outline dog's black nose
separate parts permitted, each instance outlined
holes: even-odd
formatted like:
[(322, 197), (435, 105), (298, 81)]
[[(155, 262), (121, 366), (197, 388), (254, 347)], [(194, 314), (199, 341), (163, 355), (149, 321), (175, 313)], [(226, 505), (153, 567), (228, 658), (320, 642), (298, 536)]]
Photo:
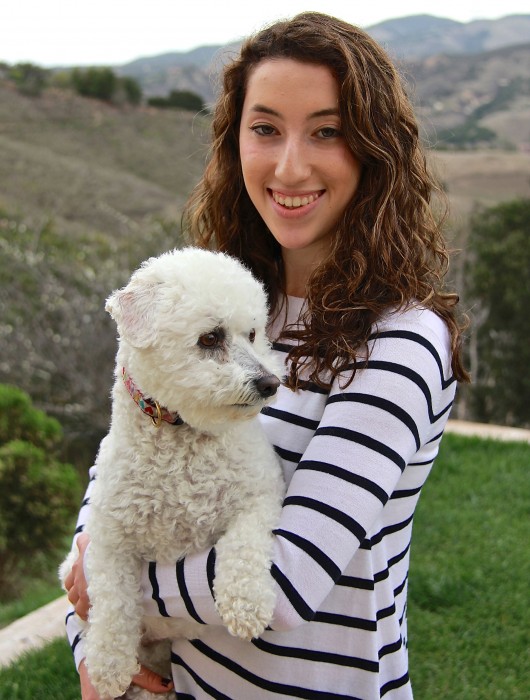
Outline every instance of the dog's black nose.
[(261, 397), (266, 398), (270, 397), (275, 395), (280, 384), (280, 380), (276, 376), (271, 374), (272, 375), (266, 375), (254, 380), (254, 384)]

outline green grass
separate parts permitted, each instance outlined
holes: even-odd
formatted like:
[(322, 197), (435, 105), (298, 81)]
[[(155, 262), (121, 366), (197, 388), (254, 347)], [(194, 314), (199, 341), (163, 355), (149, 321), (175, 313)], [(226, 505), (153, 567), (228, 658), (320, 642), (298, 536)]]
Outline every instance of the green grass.
[(0, 700), (79, 700), (80, 696), (78, 676), (73, 663), (70, 649), (65, 639), (60, 638), (54, 641), (42, 650), (26, 653), (14, 665), (0, 670)]
[[(530, 618), (527, 601), (530, 576), (528, 517), (530, 505), (530, 444), (505, 443), (446, 435), (441, 452), (419, 503), (414, 529), (409, 601), (409, 641), (411, 673), (416, 700), (526, 700), (530, 695)], [(37, 698), (68, 700), (79, 698), (77, 677), (66, 641), (61, 639), (42, 650), (28, 654), (10, 668), (0, 670), (0, 700), (33, 700)]]
[(45, 580), (36, 580), (28, 583), (23, 597), (13, 601), (0, 603), (0, 628), (4, 627), (19, 618), (45, 605), (60, 596), (63, 592), (60, 587), (58, 580), (51, 577)]
[(411, 674), (416, 697), (422, 700), (495, 700), (522, 700), (530, 697), (530, 617), (528, 603), (530, 568), (529, 512), (530, 508), (530, 445), (521, 443), (503, 443), (446, 435), (440, 455), (422, 495), (415, 519), (409, 594), (409, 642)]

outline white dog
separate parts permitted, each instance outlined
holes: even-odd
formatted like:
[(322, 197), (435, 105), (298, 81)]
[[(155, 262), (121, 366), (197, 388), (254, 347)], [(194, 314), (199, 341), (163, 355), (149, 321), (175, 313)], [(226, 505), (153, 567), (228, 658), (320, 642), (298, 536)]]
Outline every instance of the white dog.
[[(181, 636), (198, 637), (203, 625), (164, 618), (143, 619), (139, 582), (142, 561), (173, 562), (191, 553), (216, 545), (214, 592), (217, 610), (230, 633), (246, 640), (259, 636), (271, 621), (275, 598), (270, 566), (273, 529), (278, 523), (284, 489), (279, 462), (255, 419), (261, 408), (271, 400), (279, 384), (265, 331), (267, 312), (264, 289), (240, 263), (227, 256), (189, 247), (148, 260), (132, 277), (128, 285), (108, 298), (106, 308), (118, 324), (119, 338), (110, 432), (103, 441), (97, 459), (97, 477), (91, 499), (91, 511), (86, 530), (92, 537), (86, 560), (91, 606), (86, 634), (86, 663), (91, 680), (103, 699), (124, 694), (137, 670), (142, 633), (151, 639)], [(77, 554), (72, 552), (60, 569), (63, 580)]]

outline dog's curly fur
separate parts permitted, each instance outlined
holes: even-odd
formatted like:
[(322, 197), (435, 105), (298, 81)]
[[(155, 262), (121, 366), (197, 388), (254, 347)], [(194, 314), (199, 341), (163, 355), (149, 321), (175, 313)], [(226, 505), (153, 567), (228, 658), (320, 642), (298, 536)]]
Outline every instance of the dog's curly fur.
[[(225, 255), (187, 247), (147, 261), (132, 277), (128, 285), (108, 298), (106, 308), (118, 324), (119, 338), (111, 427), (100, 448), (87, 530), (92, 539), (86, 558), (91, 606), (86, 634), (86, 662), (91, 680), (103, 699), (124, 694), (137, 670), (141, 636), (146, 627), (150, 639), (183, 635), (196, 638), (202, 625), (165, 618), (142, 619), (140, 572), (143, 561), (171, 562), (216, 544), (214, 593), (218, 613), (229, 632), (247, 640), (259, 636), (271, 621), (275, 599), (270, 567), (272, 532), (279, 519), (283, 490), (280, 466), (255, 417), (279, 385), (265, 330), (267, 317), (266, 299), (262, 287), (238, 261)], [(159, 429), (135, 404), (121, 379), (124, 367), (142, 393), (183, 418), (183, 425), (162, 424)], [(62, 581), (70, 569), (75, 555), (73, 551), (61, 568)], [(159, 697), (135, 689), (127, 697)]]

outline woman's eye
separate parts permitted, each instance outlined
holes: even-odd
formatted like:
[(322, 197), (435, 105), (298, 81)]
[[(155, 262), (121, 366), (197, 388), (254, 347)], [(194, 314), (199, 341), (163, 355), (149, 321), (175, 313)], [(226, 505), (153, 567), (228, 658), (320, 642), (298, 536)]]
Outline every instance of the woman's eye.
[(251, 126), (251, 130), (261, 136), (267, 136), (274, 135), (275, 131), (274, 127), (266, 124)]
[(248, 337), (250, 343), (254, 343), (256, 335), (255, 329), (251, 329), (251, 330)]
[(198, 341), (198, 345), (204, 348), (211, 349), (217, 347), (220, 343), (220, 337), (219, 333), (215, 332), (210, 332), (204, 334), (199, 337)]
[(334, 127), (323, 127), (318, 132), (321, 137), (325, 139), (328, 139), (340, 136), (340, 130)]

